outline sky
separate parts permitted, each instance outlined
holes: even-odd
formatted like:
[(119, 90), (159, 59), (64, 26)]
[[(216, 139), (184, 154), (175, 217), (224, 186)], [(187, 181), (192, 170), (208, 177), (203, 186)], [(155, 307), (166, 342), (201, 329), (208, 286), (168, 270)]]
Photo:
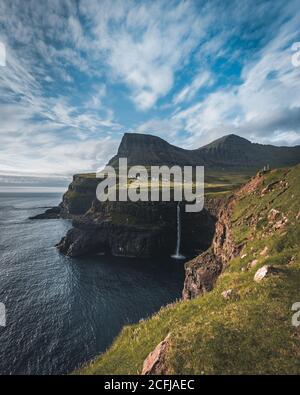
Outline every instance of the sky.
[(263, 0), (230, 0), (226, 1), (178, 0), (139, 1), (129, 0), (0, 0), (0, 72), (0, 184), (9, 176), (16, 182), (16, 177), (38, 177), (56, 176), (60, 181), (75, 173), (93, 171), (104, 165), (115, 153), (124, 132), (135, 132), (155, 134), (176, 145), (190, 149), (197, 148), (225, 134), (235, 133), (255, 142), (278, 145), (300, 145), (300, 62), (292, 62), (300, 37), (300, 1)]

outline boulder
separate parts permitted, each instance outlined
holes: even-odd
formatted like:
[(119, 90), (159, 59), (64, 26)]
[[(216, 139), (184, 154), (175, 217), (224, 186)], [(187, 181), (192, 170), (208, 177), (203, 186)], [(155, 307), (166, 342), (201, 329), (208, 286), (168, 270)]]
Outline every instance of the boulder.
[(166, 374), (166, 368), (164, 364), (165, 362), (165, 358), (168, 346), (169, 345), (170, 333), (169, 333), (165, 339), (157, 345), (155, 349), (148, 355), (143, 364), (142, 375), (149, 375)]
[(288, 222), (288, 218), (284, 217), (283, 218), (275, 223), (273, 227), (275, 230), (282, 229)]
[(280, 211), (279, 211), (275, 209), (271, 209), (268, 215), (268, 219), (269, 223), (272, 223), (276, 221), (280, 218), (281, 215)]
[(277, 273), (279, 271), (271, 265), (265, 265), (259, 269), (255, 274), (254, 279), (254, 281), (258, 283), (265, 279), (266, 278)]
[(221, 293), (222, 297), (227, 300), (231, 299), (231, 298), (233, 294), (233, 290), (231, 289), (227, 290), (226, 290)]
[(268, 251), (268, 247), (266, 245), (265, 247), (260, 253), (261, 256), (265, 256), (266, 255)]
[(248, 270), (254, 267), (258, 264), (258, 259), (254, 259), (254, 260), (249, 263), (248, 262), (247, 268)]

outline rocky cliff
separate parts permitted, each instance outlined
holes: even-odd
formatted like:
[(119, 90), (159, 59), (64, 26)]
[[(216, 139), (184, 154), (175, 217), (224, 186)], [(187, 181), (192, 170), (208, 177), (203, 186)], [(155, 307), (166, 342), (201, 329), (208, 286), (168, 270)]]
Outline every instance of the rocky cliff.
[[(78, 256), (90, 253), (102, 253), (109, 252), (116, 256), (137, 257), (149, 257), (174, 254), (177, 238), (177, 225), (176, 220), (177, 202), (101, 202), (94, 200), (90, 209), (86, 214), (73, 220), (73, 227), (57, 246), (62, 253), (71, 256)], [(181, 251), (189, 256), (204, 250), (210, 245), (214, 232), (215, 217), (206, 210), (196, 213), (185, 213), (182, 208), (181, 222), (182, 230)]]
[[(215, 233), (212, 244), (210, 249), (187, 263), (185, 268), (186, 272), (183, 293), (183, 299), (191, 299), (203, 294), (212, 290), (217, 279), (230, 261), (234, 258), (239, 255), (244, 245), (244, 241), (239, 243), (234, 239), (232, 229), (232, 222), (233, 212), (238, 202), (246, 196), (257, 193), (264, 180), (264, 176), (269, 172), (258, 172), (249, 182), (238, 190), (224, 201), (218, 211), (217, 220), (215, 228)], [(266, 190), (272, 187), (266, 186)]]
[(64, 194), (63, 199), (60, 205), (61, 211), (61, 215), (64, 217), (69, 217), (81, 215), (85, 214), (91, 207), (92, 203), (95, 199), (96, 189), (99, 182), (99, 179), (96, 178), (95, 174), (91, 173), (92, 174), (82, 174), (74, 175), (72, 183), (70, 184), (66, 193)]
[[(96, 198), (96, 189), (99, 181), (94, 174), (81, 174), (73, 176), (73, 180), (64, 196), (60, 205), (34, 217), (36, 219), (68, 218), (73, 220), (73, 227), (57, 245), (58, 249), (63, 253), (73, 257), (107, 252), (117, 256), (136, 257), (151, 257), (159, 255), (170, 255), (175, 252), (177, 232), (176, 214), (177, 208), (177, 202), (110, 202), (100, 203)], [(206, 199), (206, 209), (194, 215), (185, 213), (183, 207), (181, 219), (182, 232), (181, 251), (188, 256), (194, 256), (208, 247), (213, 236), (215, 219), (220, 199)]]
[(74, 175), (71, 183), (69, 184), (68, 189), (64, 195), (61, 203), (56, 207), (51, 208), (47, 210), (43, 213), (31, 218), (32, 219), (44, 219), (67, 218), (74, 219), (72, 218), (77, 218), (83, 215), (91, 208), (92, 204), (96, 197), (96, 189), (100, 179), (97, 179), (95, 173), (88, 173), (86, 174), (80, 174)]

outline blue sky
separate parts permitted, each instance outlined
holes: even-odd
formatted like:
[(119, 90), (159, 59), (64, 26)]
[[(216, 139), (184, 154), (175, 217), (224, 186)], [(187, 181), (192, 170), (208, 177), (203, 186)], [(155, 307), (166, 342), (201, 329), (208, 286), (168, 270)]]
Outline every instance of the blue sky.
[(300, 145), (300, 67), (294, 67), (291, 61), (293, 43), (300, 41), (300, 0), (283, 1), (235, 0), (221, 1), (196, 1), (70, 0), (0, 0), (0, 41), (6, 47), (6, 67), (0, 67), (0, 172), (1, 176), (27, 174), (31, 176), (53, 174), (64, 176), (78, 172), (95, 170), (104, 165), (115, 152), (124, 132), (138, 132), (155, 134), (174, 144), (187, 148), (197, 148), (227, 133), (235, 133), (256, 142), (280, 145)]

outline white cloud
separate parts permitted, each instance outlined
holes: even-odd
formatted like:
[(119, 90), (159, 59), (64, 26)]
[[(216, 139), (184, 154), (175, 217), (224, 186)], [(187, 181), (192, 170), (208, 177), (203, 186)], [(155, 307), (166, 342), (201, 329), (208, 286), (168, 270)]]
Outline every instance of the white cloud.
[(173, 118), (171, 119), (153, 119), (145, 122), (139, 125), (134, 131), (141, 133), (151, 134), (158, 135), (163, 138), (174, 144), (182, 145), (184, 137), (180, 136), (179, 132), (183, 130), (184, 124), (180, 119)]
[[(29, 60), (18, 56), (14, 50), (10, 47), (7, 58), (7, 66), (1, 70), (0, 77), (1, 104), (0, 109), (0, 130), (1, 140), (0, 171), (7, 171), (28, 172), (40, 174), (48, 173), (65, 174), (70, 174), (81, 171), (94, 171), (99, 165), (104, 165), (115, 151), (120, 137), (117, 133), (114, 137), (108, 135), (109, 131), (119, 132), (120, 125), (113, 120), (113, 112), (108, 109), (99, 101), (105, 94), (105, 85), (95, 86), (87, 105), (84, 109), (69, 103), (70, 97), (61, 95), (53, 97), (45, 95), (41, 83), (48, 75), (43, 76)], [(48, 82), (53, 82), (52, 78), (47, 78)]]
[(6, 65), (6, 47), (4, 43), (0, 41), (0, 67), (5, 67)]
[(213, 77), (209, 71), (203, 71), (203, 72), (197, 75), (194, 79), (191, 84), (183, 88), (173, 99), (173, 103), (176, 105), (181, 103), (185, 101), (191, 100), (196, 94), (200, 88), (211, 85), (213, 82)]
[[(81, 171), (89, 171), (105, 163), (115, 151), (125, 128), (120, 124), (123, 119), (131, 131), (140, 119), (144, 121), (136, 129), (142, 133), (154, 133), (176, 144), (194, 148), (225, 134), (234, 132), (257, 141), (279, 144), (299, 144), (300, 68), (291, 67), (291, 43), (299, 40), (299, 23), (300, 17), (298, 1), (291, 0), (283, 6), (279, 1), (258, 3), (255, 7), (249, 2), (232, 1), (230, 6), (218, 1), (212, 2), (161, 0), (148, 2), (115, 0), (113, 7), (111, 1), (35, 0), (22, 1), (14, 0), (1, 0), (0, 5), (0, 41), (6, 44), (7, 66), (0, 69), (0, 132), (1, 136), (0, 157), (0, 170), (17, 171), (71, 173)], [(234, 85), (229, 79), (220, 87), (218, 78), (227, 77), (226, 72), (218, 74), (212, 66), (219, 57), (225, 58), (224, 68), (238, 59), (242, 69), (240, 85)], [(216, 79), (204, 100), (196, 101), (197, 95)], [(178, 91), (177, 82), (192, 78), (191, 82)], [(255, 53), (247, 46), (254, 41), (262, 48)], [(127, 102), (129, 98), (142, 113), (138, 115)], [(162, 105), (157, 105), (160, 99), (165, 99)], [(271, 20), (273, 13), (278, 17)]]
[[(297, 41), (300, 33), (299, 29), (300, 11), (295, 12), (291, 7), (293, 17), (289, 18), (285, 17), (285, 21), (280, 28), (273, 29), (273, 38), (256, 54), (255, 59), (250, 62), (246, 62), (241, 75), (242, 81), (240, 85), (227, 86), (214, 91), (206, 96), (203, 100), (195, 102), (191, 105), (183, 109), (177, 108), (170, 117), (146, 121), (139, 126), (138, 130), (142, 132), (155, 132), (166, 137), (169, 142), (183, 143), (186, 148), (196, 148), (226, 134), (235, 133), (257, 142), (281, 145), (291, 145), (300, 144), (300, 67), (296, 68), (292, 65), (291, 57), (293, 53), (291, 49), (293, 41)], [(180, 104), (189, 100), (189, 95), (193, 96), (197, 90), (197, 86), (210, 80), (207, 73), (207, 78), (193, 80), (191, 84), (183, 88), (173, 99), (174, 104)], [(183, 129), (188, 134), (184, 141), (181, 137)], [(165, 133), (166, 130), (170, 130), (170, 134)]]
[(152, 108), (158, 99), (166, 95), (171, 89), (173, 85), (175, 72), (182, 67), (188, 60), (192, 51), (204, 34), (207, 23), (207, 16), (198, 12), (195, 7), (195, 3), (190, 1), (183, 2), (165, 1), (143, 3), (135, 2), (116, 2), (112, 8), (110, 2), (104, 1), (99, 8), (98, 3), (94, 1), (87, 2), (81, 2), (80, 11), (93, 22), (94, 51), (101, 56), (105, 54), (104, 59), (111, 69), (113, 78), (118, 79), (126, 83), (131, 92), (132, 99), (139, 109), (144, 110)]
[(183, 122), (186, 130), (191, 134), (186, 143), (189, 146), (201, 145), (225, 134), (233, 132), (261, 142), (293, 144), (300, 143), (300, 68), (293, 67), (291, 60), (291, 43), (299, 34), (298, 28), (300, 16), (298, 12), (292, 19), (283, 24), (273, 39), (261, 50), (258, 60), (245, 66), (242, 73), (243, 82), (241, 85), (222, 89), (208, 95), (203, 101), (199, 102), (184, 110), (176, 112), (173, 117)]
[(94, 89), (95, 91), (94, 92), (88, 100), (85, 105), (86, 108), (89, 109), (99, 109), (102, 107), (102, 103), (103, 99), (106, 95), (106, 86), (103, 84), (100, 85), (95, 87)]

